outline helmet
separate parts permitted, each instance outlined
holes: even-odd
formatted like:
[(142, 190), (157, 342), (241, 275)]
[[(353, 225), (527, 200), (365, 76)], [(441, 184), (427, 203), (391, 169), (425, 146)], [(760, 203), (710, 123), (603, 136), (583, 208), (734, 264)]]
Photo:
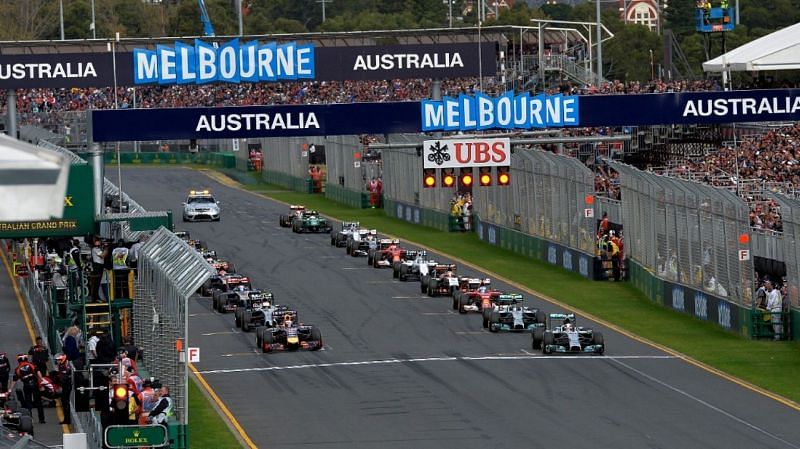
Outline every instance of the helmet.
[(237, 287), (237, 291), (242, 292), (246, 291), (246, 289), (244, 285), (240, 285)]
[(570, 322), (566, 322), (564, 326), (564, 330), (568, 332), (574, 331), (574, 325)]
[(0, 360), (3, 360), (7, 358), (7, 356), (5, 352), (0, 352)]
[(481, 293), (486, 293), (488, 289), (487, 288), (486, 286), (481, 286), (478, 288), (478, 292)]
[(28, 355), (26, 354), (18, 354), (17, 357), (17, 362), (19, 363), (23, 362), (28, 361)]

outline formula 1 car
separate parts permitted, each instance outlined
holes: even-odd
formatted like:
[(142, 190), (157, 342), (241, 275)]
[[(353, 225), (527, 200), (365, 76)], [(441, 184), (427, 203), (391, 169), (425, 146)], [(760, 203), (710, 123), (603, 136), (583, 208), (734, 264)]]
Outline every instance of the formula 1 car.
[(211, 266), (217, 270), (218, 274), (222, 275), (231, 273), (235, 273), (235, 265), (231, 262), (224, 259), (215, 258), (209, 262)]
[(427, 259), (427, 251), (421, 251), (407, 250), (403, 256), (403, 260), (393, 264), (393, 277), (398, 279), (404, 282), (410, 279), (419, 280), (423, 275), (427, 275), (437, 263), (435, 260)]
[[(274, 302), (274, 297), (272, 293), (267, 293), (260, 290), (249, 290), (244, 295), (240, 293), (240, 302), (234, 313), (235, 326), (238, 328), (242, 328), (245, 332), (249, 331), (250, 324), (248, 324), (246, 329), (244, 315), (251, 310), (259, 310), (265, 307), (270, 307)], [(252, 320), (251, 319), (245, 320), (249, 323)]]
[(331, 231), (331, 246), (340, 247), (346, 246), (347, 239), (353, 232), (357, 232), (360, 228), (360, 222), (342, 222), (339, 231)]
[[(376, 248), (374, 250), (370, 250), (372, 262), (369, 264), (376, 268), (389, 268), (393, 267), (394, 263), (402, 260), (403, 256), (407, 250), (399, 246), (399, 240), (395, 239), (384, 249), (380, 249), (388, 239), (382, 239), (376, 244)], [(368, 261), (369, 263), (370, 256), (368, 252)]]
[(466, 294), (470, 294), (478, 291), (480, 287), (488, 287), (492, 284), (490, 278), (481, 279), (477, 278), (461, 277), (459, 281), (459, 285), (458, 289), (454, 290), (453, 294), (452, 309), (454, 310), (458, 310), (461, 295)]
[(301, 205), (290, 205), (290, 212), (287, 214), (281, 214), (279, 217), (279, 223), (280, 227), (291, 227), (294, 218), (299, 216), (305, 211), (305, 207)]
[(246, 285), (242, 284), (228, 290), (227, 291), (215, 290), (212, 295), (213, 306), (216, 311), (223, 313), (234, 312), (240, 306), (244, 306), (248, 299), (247, 293), (250, 289), (249, 283)]
[(374, 260), (377, 254), (388, 249), (393, 246), (399, 246), (399, 239), (392, 239), (385, 238), (381, 239), (378, 239), (375, 248), (369, 249), (367, 257), (367, 264), (374, 267)]
[(272, 328), (263, 328), (261, 345), (262, 351), (265, 353), (284, 350), (293, 351), (301, 349), (314, 350), (320, 350), (323, 346), (322, 337), (319, 329), (311, 325), (295, 325), (293, 321), (285, 319), (282, 325)]
[[(507, 331), (516, 332), (535, 332), (536, 329), (545, 329), (546, 325), (546, 315), (540, 310), (520, 305), (522, 295), (500, 295), (496, 302), (494, 307), (489, 311), (488, 328), (491, 332)], [(484, 308), (484, 317), (488, 311)]]
[(200, 288), (200, 292), (202, 296), (213, 296), (214, 292), (225, 292), (240, 285), (244, 285), (249, 290), (251, 287), (249, 277), (235, 273), (219, 273), (210, 277)]
[(545, 355), (555, 352), (564, 353), (590, 353), (603, 354), (605, 349), (604, 340), (602, 333), (593, 331), (592, 329), (576, 326), (576, 319), (574, 314), (553, 314), (548, 315), (549, 325), (547, 329), (540, 327), (534, 330), (532, 337), (532, 349), (541, 349)]
[[(471, 312), (478, 312), (491, 311), (494, 307), (498, 300), (504, 294), (501, 291), (492, 289), (485, 285), (481, 285), (476, 290), (468, 291), (464, 291), (458, 290), (454, 292), (454, 298), (453, 302), (454, 308), (463, 314)], [(483, 324), (484, 328), (488, 326), (488, 315), (484, 314), (484, 320)], [(476, 279), (469, 279), (474, 282)], [(513, 298), (506, 298), (507, 301)]]
[(296, 233), (303, 233), (307, 232), (314, 233), (328, 233), (332, 231), (332, 226), (328, 224), (327, 219), (321, 216), (317, 211), (311, 210), (305, 210), (299, 216), (295, 216), (292, 221), (292, 230)]
[(33, 435), (34, 431), (32, 418), (29, 410), (21, 407), (18, 401), (11, 397), (12, 392), (4, 392), (0, 394), (0, 425), (7, 428), (14, 430), (23, 434), (28, 434)]
[(359, 229), (358, 231), (349, 235), (346, 244), (346, 252), (353, 257), (368, 257), (370, 250), (377, 248), (378, 243), (376, 230)]
[(287, 320), (293, 323), (298, 323), (298, 314), (296, 310), (292, 310), (285, 306), (275, 306), (276, 308), (272, 312), (271, 319), (262, 326), (257, 327), (255, 332), (256, 336), (256, 346), (263, 351), (263, 342), (264, 334), (270, 331), (270, 329), (282, 326)]
[(459, 286), (460, 280), (456, 273), (457, 266), (454, 264), (436, 264), (428, 275), (423, 275), (420, 280), (421, 292), (433, 297), (441, 295), (447, 296), (451, 296)]

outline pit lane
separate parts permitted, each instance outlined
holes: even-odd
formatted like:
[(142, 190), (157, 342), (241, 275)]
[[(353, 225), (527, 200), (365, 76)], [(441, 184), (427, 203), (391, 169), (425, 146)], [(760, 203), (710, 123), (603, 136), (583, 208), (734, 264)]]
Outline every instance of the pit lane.
[[(232, 261), (260, 287), (274, 291), (277, 301), (298, 308), (301, 320), (321, 327), (326, 347), (324, 351), (261, 355), (254, 351), (254, 335), (233, 328), (233, 316), (212, 312), (209, 298), (195, 298), (190, 305), (190, 344), (201, 348), (202, 361), (195, 365), (259, 448), (319, 447), (324, 448), (504, 448), (558, 446), (609, 448), (625, 447), (782, 448), (800, 446), (800, 415), (792, 409), (639, 342), (584, 320), (578, 321), (604, 332), (608, 351), (604, 357), (545, 357), (531, 351), (529, 334), (491, 334), (481, 329), (479, 315), (462, 316), (449, 310), (449, 298), (422, 298), (416, 282), (402, 283), (391, 279), (391, 270), (367, 269), (365, 258), (347, 257), (343, 249), (330, 247), (327, 235), (299, 235), (278, 227), (278, 215), (288, 207), (215, 182), (200, 172), (177, 168), (134, 168), (123, 170), (125, 191), (149, 210), (179, 209), (188, 190), (208, 187), (222, 204), (221, 223), (178, 223), (178, 229), (184, 229)], [(551, 304), (528, 298), (528, 303), (549, 312), (558, 312)], [(517, 290), (497, 281), (495, 288)]]

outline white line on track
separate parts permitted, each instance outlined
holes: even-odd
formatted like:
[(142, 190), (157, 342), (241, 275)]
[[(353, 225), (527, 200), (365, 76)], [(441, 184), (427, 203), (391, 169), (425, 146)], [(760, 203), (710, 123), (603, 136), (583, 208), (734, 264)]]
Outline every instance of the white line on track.
[(759, 427), (720, 408), (711, 404), (704, 400), (654, 377), (623, 362), (615, 358), (611, 358), (612, 361), (628, 369), (633, 372), (638, 374), (670, 390), (696, 402), (716, 412), (733, 420), (742, 425), (795, 449), (800, 449), (800, 446), (784, 439), (779, 436)]
[(344, 267), (341, 269), (346, 270), (371, 270), (374, 268), (370, 267)]
[(376, 365), (403, 364), (409, 363), (432, 362), (471, 361), (489, 361), (538, 360), (596, 360), (645, 359), (675, 359), (675, 356), (638, 356), (634, 355), (610, 356), (600, 356), (588, 355), (499, 355), (477, 356), (447, 357), (431, 357), (400, 359), (389, 359), (358, 361), (336, 362), (313, 364), (246, 368), (232, 369), (224, 369), (197, 371), (196, 372), (204, 375), (209, 374), (220, 374), (250, 372), (274, 371), (300, 369), (321, 368)]
[(454, 334), (459, 335), (493, 335), (489, 332), (487, 331), (455, 331)]
[(452, 311), (446, 311), (444, 312), (425, 312), (421, 313), (421, 315), (430, 316), (449, 315), (456, 315), (456, 313)]
[(258, 353), (254, 351), (253, 352), (233, 353), (226, 354), (222, 354), (219, 356), (224, 357), (230, 357), (247, 356), (251, 356), (258, 355)]
[(240, 332), (234, 331), (224, 331), (220, 332), (213, 332), (200, 334), (203, 336), (223, 335), (233, 334), (237, 334)]
[(392, 299), (426, 299), (430, 297), (424, 296), (392, 296)]

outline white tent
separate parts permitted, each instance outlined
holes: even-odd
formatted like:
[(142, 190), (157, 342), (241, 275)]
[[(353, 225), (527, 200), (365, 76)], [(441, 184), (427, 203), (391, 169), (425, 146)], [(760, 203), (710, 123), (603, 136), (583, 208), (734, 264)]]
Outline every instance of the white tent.
[(705, 72), (743, 71), (784, 70), (800, 70), (800, 23), (798, 23), (769, 34), (730, 51), (718, 57), (702, 63)]
[[(45, 220), (63, 217), (64, 200), (71, 161), (62, 154), (26, 143), (0, 133), (0, 207), (0, 222), (9, 221)], [(90, 178), (85, 182), (91, 182)]]

